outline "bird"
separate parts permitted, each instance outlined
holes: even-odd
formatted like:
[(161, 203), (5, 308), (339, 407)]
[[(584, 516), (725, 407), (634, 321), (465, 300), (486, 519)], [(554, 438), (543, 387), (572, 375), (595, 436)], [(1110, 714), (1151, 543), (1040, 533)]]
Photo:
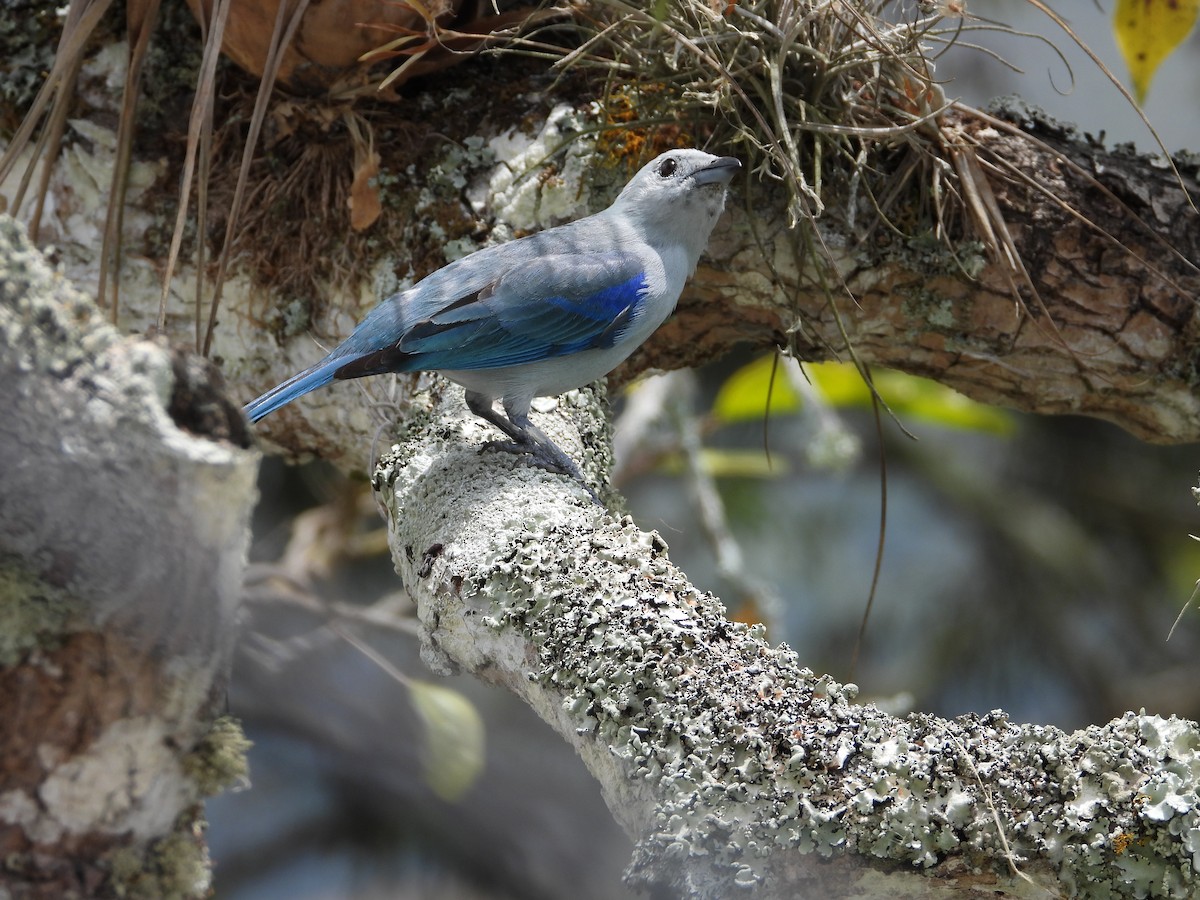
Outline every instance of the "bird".
[(696, 149), (672, 149), (657, 156), (636, 173), (607, 208), (592, 215), (462, 257), (381, 301), (328, 356), (246, 404), (244, 414), (254, 423), (297, 398), (334, 381), (388, 373), (436, 371), (464, 388), (467, 409), (502, 432), (509, 441), (491, 441), (485, 446), (528, 455), (534, 465), (574, 477), (595, 496), (572, 459), (529, 420), (533, 398), (557, 395), (603, 378), (640, 346), (671, 315), (724, 207), (728, 186), (742, 165), (736, 157), (718, 156)]

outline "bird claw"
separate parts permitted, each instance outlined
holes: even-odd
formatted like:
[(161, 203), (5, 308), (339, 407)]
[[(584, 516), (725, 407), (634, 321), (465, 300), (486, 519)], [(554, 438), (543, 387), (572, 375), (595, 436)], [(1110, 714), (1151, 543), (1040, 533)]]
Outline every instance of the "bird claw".
[(527, 443), (523, 442), (500, 440), (489, 440), (480, 447), (480, 453), (499, 452), (528, 456), (530, 463), (545, 470), (559, 474), (564, 474), (582, 481), (582, 474), (569, 458), (558, 456), (541, 444), (531, 441)]
[(523, 442), (500, 440), (490, 440), (481, 445), (479, 453), (504, 452), (527, 456), (531, 465), (552, 473), (565, 475), (580, 483), (598, 505), (604, 505), (597, 494), (585, 479), (576, 465), (564, 454), (557, 454), (551, 449), (536, 441)]
[(490, 440), (483, 443), (479, 449), (479, 453), (484, 453), (501, 452), (513, 454), (526, 454), (532, 452), (532, 446), (513, 441), (499, 440)]

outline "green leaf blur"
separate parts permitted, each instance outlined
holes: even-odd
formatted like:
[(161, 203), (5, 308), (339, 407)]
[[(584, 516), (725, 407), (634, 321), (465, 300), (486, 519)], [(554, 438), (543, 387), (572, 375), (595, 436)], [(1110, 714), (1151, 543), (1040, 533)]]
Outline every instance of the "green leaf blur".
[(456, 801), (472, 786), (482, 771), (484, 763), (484, 727), (478, 712), (470, 700), (456, 690), (422, 681), (412, 680), (406, 683), (415, 709), (424, 726), (424, 763), (427, 782), (437, 795), (448, 801)]
[[(874, 374), (876, 389), (892, 410), (904, 421), (919, 420), (943, 427), (977, 431), (1001, 435), (1011, 433), (1014, 427), (1013, 417), (1007, 411), (971, 400), (951, 389), (930, 380), (890, 370), (877, 370)], [(760, 358), (741, 368), (728, 378), (719, 391), (713, 407), (713, 415), (721, 424), (761, 419), (767, 410), (767, 397), (772, 368), (772, 357)], [(822, 398), (832, 408), (870, 408), (871, 394), (858, 371), (849, 363), (806, 364), (805, 371)], [(774, 416), (799, 411), (802, 401), (784, 377), (777, 373), (770, 403), (770, 414)]]

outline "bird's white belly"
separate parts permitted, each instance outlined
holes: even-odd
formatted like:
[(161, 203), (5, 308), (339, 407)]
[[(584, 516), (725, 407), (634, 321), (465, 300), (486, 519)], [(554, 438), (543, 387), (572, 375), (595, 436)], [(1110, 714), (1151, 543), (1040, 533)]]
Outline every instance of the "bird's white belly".
[(610, 348), (583, 351), (568, 355), (532, 363), (492, 369), (442, 371), (443, 375), (467, 389), (491, 398), (524, 398), (526, 402), (536, 396), (554, 396), (585, 385), (604, 377), (632, 353), (638, 343), (622, 343)]

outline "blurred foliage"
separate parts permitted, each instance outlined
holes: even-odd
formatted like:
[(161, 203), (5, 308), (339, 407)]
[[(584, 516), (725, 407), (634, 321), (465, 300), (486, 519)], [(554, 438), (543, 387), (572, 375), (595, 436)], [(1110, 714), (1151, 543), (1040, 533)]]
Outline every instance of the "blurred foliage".
[(413, 679), (407, 679), (405, 683), (416, 711), (424, 726), (425, 751), (423, 755), (427, 782), (437, 795), (447, 801), (458, 801), (476, 781), (484, 767), (484, 726), (478, 711), (469, 699), (456, 690)]
[(1179, 596), (1186, 596), (1195, 586), (1200, 575), (1200, 539), (1193, 536), (1194, 540), (1175, 542), (1165, 546), (1162, 561), (1165, 582), (1173, 590), (1163, 598), (1165, 603), (1172, 604), (1177, 603)]
[[(700, 459), (705, 473), (715, 478), (758, 478), (775, 477), (789, 473), (791, 469), (786, 459), (766, 456), (761, 448), (717, 448), (705, 447), (700, 452)], [(684, 475), (686, 468), (680, 456), (671, 456), (664, 460), (660, 470), (663, 474), (678, 476)]]
[[(945, 386), (926, 379), (890, 370), (880, 370), (872, 376), (880, 396), (895, 414), (903, 419), (914, 419), (945, 427), (1005, 435), (1010, 434), (1015, 426), (1012, 416), (1003, 410), (974, 401)], [(713, 416), (723, 424), (757, 419), (767, 415), (786, 415), (801, 410), (802, 399), (784, 378), (776, 376), (772, 385), (773, 358), (767, 355), (741, 368), (728, 378), (719, 391), (713, 409)], [(851, 363), (821, 363), (805, 365), (804, 370), (818, 395), (830, 408), (866, 408), (871, 406), (871, 391), (858, 371)]]

